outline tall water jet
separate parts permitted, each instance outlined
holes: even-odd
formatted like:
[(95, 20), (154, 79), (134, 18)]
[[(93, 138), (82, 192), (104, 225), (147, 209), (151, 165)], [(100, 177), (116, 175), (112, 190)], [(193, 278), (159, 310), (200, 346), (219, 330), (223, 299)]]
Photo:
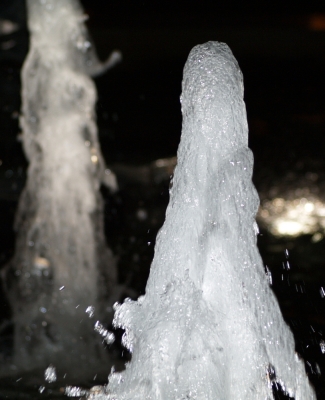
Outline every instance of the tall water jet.
[(118, 61), (120, 55), (115, 51), (106, 63), (101, 64), (98, 60), (84, 24), (86, 18), (78, 0), (27, 0), (28, 22), (30, 33), (30, 49), (22, 70), (22, 113), (20, 121), (23, 133), (22, 140), (25, 153), (29, 163), (27, 183), (20, 199), (15, 225), (17, 235), (15, 255), (6, 270), (4, 278), (7, 294), (12, 308), (14, 327), (14, 348), (13, 363), (19, 371), (47, 367), (49, 363), (54, 364), (60, 373), (75, 371), (81, 377), (83, 371), (92, 376), (94, 367), (103, 357), (100, 338), (95, 336), (93, 324), (85, 313), (87, 306), (95, 306), (97, 317), (102, 315), (101, 304), (107, 303), (116, 282), (115, 262), (111, 250), (106, 246), (103, 228), (103, 206), (100, 190), (102, 182), (113, 189), (116, 185), (113, 174), (108, 175), (98, 141), (95, 117), (96, 88), (90, 76), (101, 73)]
[(258, 229), (254, 219), (260, 202), (252, 181), (253, 157), (248, 145), (248, 131), (243, 93), (242, 73), (229, 48), (223, 43), (209, 42), (193, 48), (185, 65), (181, 99), (183, 119), (182, 133), (165, 222), (158, 235), (146, 293), (136, 301), (127, 300), (121, 305), (116, 305), (114, 324), (125, 329), (123, 343), (132, 353), (132, 359), (123, 373), (111, 373), (108, 385), (97, 397), (92, 394), (88, 398), (130, 400), (156, 399), (165, 400), (195, 399), (208, 400), (257, 400), (273, 398), (271, 382), (276, 381), (286, 393), (298, 400), (316, 399), (305, 372), (304, 364), (296, 353), (293, 335), (284, 321), (276, 299), (270, 287), (256, 243)]

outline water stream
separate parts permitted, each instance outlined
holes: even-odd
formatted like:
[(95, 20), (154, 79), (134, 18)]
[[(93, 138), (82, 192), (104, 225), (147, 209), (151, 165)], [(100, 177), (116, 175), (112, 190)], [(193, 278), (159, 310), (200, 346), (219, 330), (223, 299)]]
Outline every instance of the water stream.
[(181, 99), (183, 119), (182, 134), (177, 156), (177, 164), (171, 184), (170, 197), (165, 222), (158, 235), (145, 294), (136, 301), (128, 299), (115, 307), (114, 325), (125, 330), (121, 343), (132, 353), (132, 359), (123, 372), (110, 374), (108, 385), (98, 395), (90, 394), (88, 398), (132, 400), (157, 399), (166, 400), (185, 399), (256, 400), (273, 398), (271, 383), (275, 382), (289, 395), (297, 400), (316, 398), (306, 375), (304, 365), (296, 353), (293, 335), (284, 321), (255, 242), (258, 230), (255, 220), (259, 202), (257, 193), (252, 183), (253, 156), (248, 147), (248, 134), (245, 105), (243, 99), (243, 83), (241, 70), (227, 45), (216, 42), (209, 42), (192, 49), (184, 68)]

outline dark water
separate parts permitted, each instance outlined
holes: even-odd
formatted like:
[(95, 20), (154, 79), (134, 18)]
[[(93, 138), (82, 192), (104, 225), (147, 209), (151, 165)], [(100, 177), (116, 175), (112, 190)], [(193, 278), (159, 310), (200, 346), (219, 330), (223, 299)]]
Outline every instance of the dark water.
[[(100, 140), (107, 163), (117, 174), (121, 190), (113, 196), (103, 189), (105, 201), (105, 225), (108, 242), (119, 259), (119, 279), (133, 288), (135, 297), (144, 292), (153, 252), (155, 237), (163, 221), (168, 198), (168, 179), (141, 184), (130, 174), (121, 172), (120, 166), (146, 165), (159, 158), (175, 156), (182, 128), (179, 98), (181, 89), (182, 69), (189, 51), (194, 45), (210, 40), (225, 41), (232, 49), (244, 74), (245, 94), (250, 132), (250, 144), (255, 156), (254, 181), (262, 198), (267, 197), (269, 188), (278, 187), (283, 197), (290, 188), (282, 182), (289, 172), (294, 183), (303, 181), (306, 174), (317, 174), (319, 188), (324, 187), (325, 121), (325, 30), (314, 30), (310, 13), (295, 15), (287, 11), (282, 14), (273, 14), (267, 19), (263, 13), (242, 16), (226, 12), (224, 20), (219, 14), (215, 18), (209, 13), (199, 13), (189, 12), (178, 21), (172, 14), (157, 15), (153, 6), (145, 8), (147, 14), (124, 12), (120, 7), (105, 19), (105, 12), (98, 11), (96, 3), (85, 2), (91, 17), (89, 25), (100, 55), (105, 58), (115, 47), (122, 51), (124, 59), (122, 63), (97, 81), (99, 99), (97, 109)], [(321, 294), (321, 287), (325, 287), (325, 239), (313, 243), (311, 234), (294, 237), (274, 237), (265, 228), (259, 237), (259, 246), (264, 261), (272, 272), (273, 286), (285, 318), (295, 334), (297, 350), (305, 360), (307, 372), (316, 389), (318, 399), (325, 399), (325, 356), (320, 345), (325, 338), (325, 299)], [(19, 11), (21, 29), (13, 34), (0, 37), (0, 239), (0, 262), (2, 266), (9, 260), (14, 250), (13, 220), (18, 197), (25, 180), (26, 164), (19, 141), (18, 115), (20, 107), (20, 67), (27, 50), (27, 32), (23, 26), (23, 12)], [(17, 377), (0, 382), (0, 398), (21, 399), (62, 397), (62, 384), (50, 386), (41, 394), (36, 390), (40, 386), (27, 377), (28, 387)], [(12, 328), (9, 324), (0, 335), (0, 355), (7, 356), (11, 353)], [(1, 292), (0, 324), (10, 318), (10, 311)], [(11, 11), (7, 8), (0, 9), (6, 18), (22, 9), (18, 6)], [(7, 51), (5, 43), (11, 40), (15, 45)], [(284, 267), (289, 259), (290, 270)], [(323, 188), (319, 194), (325, 200)]]

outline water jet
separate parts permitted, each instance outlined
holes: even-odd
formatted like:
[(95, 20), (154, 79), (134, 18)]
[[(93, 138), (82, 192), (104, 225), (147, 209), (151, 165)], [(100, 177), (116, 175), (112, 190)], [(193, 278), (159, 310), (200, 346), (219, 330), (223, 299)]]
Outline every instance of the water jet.
[[(84, 314), (89, 305), (94, 305), (98, 316), (110, 317), (105, 311), (116, 285), (116, 270), (114, 256), (105, 241), (103, 226), (103, 204), (100, 192), (100, 185), (105, 184), (113, 190), (117, 189), (114, 174), (105, 175), (105, 163), (99, 146), (95, 116), (96, 88), (90, 76), (102, 73), (117, 62), (121, 57), (119, 52), (114, 52), (105, 63), (100, 63), (84, 24), (85, 16), (78, 0), (27, 0), (28, 24), (30, 35), (30, 48), (22, 70), (22, 110), (20, 119), (23, 147), (29, 163), (27, 182), (19, 203), (15, 226), (17, 235), (15, 255), (5, 270), (3, 279), (12, 310), (14, 327), (14, 352), (11, 362), (14, 368), (12, 373), (34, 369), (43, 370), (53, 363), (61, 377), (67, 372), (78, 377), (93, 375), (93, 369), (107, 360), (100, 340), (93, 329), (93, 322)], [(10, 369), (6, 368), (0, 374), (10, 374)]]
[(177, 164), (171, 184), (169, 203), (164, 224), (158, 235), (145, 295), (134, 301), (129, 299), (115, 306), (114, 325), (124, 329), (123, 344), (133, 355), (124, 372), (110, 374), (108, 385), (97, 394), (90, 393), (87, 398), (129, 400), (158, 399), (165, 400), (186, 399), (235, 400), (272, 399), (272, 382), (281, 386), (284, 392), (298, 400), (316, 398), (306, 375), (303, 362), (296, 353), (293, 335), (284, 321), (256, 245), (258, 230), (255, 217), (260, 202), (252, 181), (253, 157), (248, 145), (248, 131), (243, 93), (243, 77), (237, 62), (227, 45), (217, 42), (209, 42), (193, 48), (184, 67), (181, 102), (183, 118), (182, 134), (177, 156)]

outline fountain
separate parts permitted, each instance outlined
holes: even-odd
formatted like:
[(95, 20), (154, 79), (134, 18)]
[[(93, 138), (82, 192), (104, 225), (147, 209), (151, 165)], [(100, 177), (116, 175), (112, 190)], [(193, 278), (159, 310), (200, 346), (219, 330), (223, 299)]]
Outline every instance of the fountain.
[[(139, 400), (148, 399), (175, 400), (188, 399), (257, 400), (273, 398), (272, 383), (280, 385), (283, 391), (297, 400), (316, 399), (315, 395), (306, 375), (303, 362), (296, 353), (293, 335), (283, 319), (276, 299), (269, 285), (269, 281), (256, 245), (258, 230), (255, 219), (259, 203), (258, 196), (252, 182), (253, 157), (248, 145), (248, 132), (243, 94), (243, 81), (241, 71), (229, 48), (223, 43), (210, 42), (193, 48), (185, 65), (181, 99), (183, 118), (182, 136), (178, 152), (177, 164), (171, 184), (170, 197), (165, 222), (158, 235), (145, 295), (134, 301), (128, 299), (122, 304), (115, 304), (114, 325), (124, 329), (123, 344), (133, 355), (124, 372), (112, 372), (107, 386), (100, 389), (96, 387), (88, 395), (89, 399)], [(73, 387), (66, 394), (73, 396)]]
[(115, 176), (107, 171), (99, 146), (94, 111), (96, 99), (96, 88), (89, 75), (98, 75), (115, 64), (120, 58), (120, 53), (114, 52), (106, 63), (100, 63), (88, 35), (84, 22), (86, 18), (78, 0), (27, 0), (28, 22), (30, 33), (30, 49), (22, 71), (22, 113), (20, 122), (23, 132), (22, 139), (25, 153), (29, 162), (27, 183), (20, 200), (16, 220), (17, 238), (15, 256), (5, 270), (4, 279), (7, 294), (12, 308), (14, 328), (14, 351), (11, 368), (0, 371), (2, 375), (41, 368), (42, 372), (51, 362), (57, 369), (59, 379), (67, 372), (78, 377), (94, 375), (92, 368), (97, 368), (99, 360), (104, 364), (107, 359), (100, 339), (93, 330), (93, 323), (84, 312), (89, 305), (95, 307), (97, 318), (105, 314), (105, 320), (109, 321), (109, 314), (105, 310), (111, 300), (116, 283), (115, 258), (105, 242), (102, 213), (103, 209), (100, 188), (102, 182), (115, 191), (116, 187)]

